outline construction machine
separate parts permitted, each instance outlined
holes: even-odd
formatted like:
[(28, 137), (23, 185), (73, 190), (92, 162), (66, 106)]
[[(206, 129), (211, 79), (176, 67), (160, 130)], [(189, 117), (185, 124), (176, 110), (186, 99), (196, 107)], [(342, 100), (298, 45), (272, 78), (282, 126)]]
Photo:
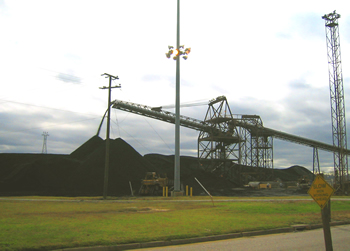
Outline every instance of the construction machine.
[(163, 193), (163, 187), (169, 186), (172, 185), (172, 180), (168, 179), (166, 174), (162, 174), (158, 175), (157, 174), (156, 172), (147, 172), (145, 177), (146, 178), (141, 181), (141, 186), (139, 191), (139, 195), (162, 195)]
[(312, 181), (311, 182), (310, 178), (305, 175), (301, 177), (298, 180), (297, 186), (297, 190), (302, 193), (305, 193), (310, 189)]

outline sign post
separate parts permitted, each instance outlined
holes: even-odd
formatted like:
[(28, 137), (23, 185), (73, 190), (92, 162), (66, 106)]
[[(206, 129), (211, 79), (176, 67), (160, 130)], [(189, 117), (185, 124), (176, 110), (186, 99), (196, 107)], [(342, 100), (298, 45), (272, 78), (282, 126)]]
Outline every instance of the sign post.
[(308, 189), (308, 193), (315, 201), (321, 208), (321, 213), (323, 226), (326, 251), (333, 251), (332, 242), (330, 227), (330, 205), (329, 201), (331, 196), (333, 195), (334, 191), (333, 187), (328, 184), (324, 179), (322, 174), (317, 174), (309, 190)]

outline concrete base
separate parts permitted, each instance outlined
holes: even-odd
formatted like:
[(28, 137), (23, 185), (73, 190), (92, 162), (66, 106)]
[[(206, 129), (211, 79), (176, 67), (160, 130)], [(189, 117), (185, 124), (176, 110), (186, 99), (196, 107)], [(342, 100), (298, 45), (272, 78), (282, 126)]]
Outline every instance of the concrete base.
[(184, 191), (171, 191), (171, 196), (174, 197), (184, 196)]

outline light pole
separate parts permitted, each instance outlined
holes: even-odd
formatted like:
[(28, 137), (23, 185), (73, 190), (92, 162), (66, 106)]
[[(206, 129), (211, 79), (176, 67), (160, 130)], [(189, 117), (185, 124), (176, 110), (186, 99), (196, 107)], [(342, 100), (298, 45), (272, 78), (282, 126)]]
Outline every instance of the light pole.
[(108, 110), (107, 121), (106, 140), (106, 146), (105, 165), (104, 180), (103, 199), (107, 198), (108, 185), (109, 165), (109, 154), (110, 150), (109, 149), (110, 143), (109, 139), (110, 131), (110, 116), (111, 96), (111, 89), (114, 88), (121, 88), (121, 85), (115, 86), (112, 87), (111, 84), (112, 80), (119, 79), (119, 77), (110, 75), (110, 74), (105, 73), (100, 76), (106, 76), (104, 77), (109, 78), (109, 85), (108, 87), (104, 86), (99, 88), (100, 89), (108, 89)]
[(184, 46), (180, 46), (180, 0), (177, 0), (177, 38), (176, 49), (172, 46), (168, 46), (169, 50), (166, 54), (167, 58), (170, 58), (174, 53), (173, 59), (176, 60), (176, 91), (175, 114), (175, 155), (174, 178), (174, 196), (176, 196), (176, 192), (180, 192), (180, 61), (179, 59), (181, 55), (186, 61), (188, 53), (192, 50), (189, 48), (184, 49)]

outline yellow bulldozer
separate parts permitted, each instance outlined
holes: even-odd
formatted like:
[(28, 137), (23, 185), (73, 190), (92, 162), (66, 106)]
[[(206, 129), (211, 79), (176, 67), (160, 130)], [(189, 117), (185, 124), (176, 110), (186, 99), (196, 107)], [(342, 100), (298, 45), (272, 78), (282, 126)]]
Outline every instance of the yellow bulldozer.
[(297, 190), (300, 192), (307, 193), (308, 190), (310, 189), (312, 181), (311, 182), (310, 178), (305, 175), (301, 177), (298, 180), (297, 186)]
[(141, 186), (139, 191), (139, 195), (149, 195), (153, 196), (162, 195), (163, 193), (163, 187), (170, 186), (172, 186), (173, 181), (168, 179), (166, 174), (163, 174), (157, 175), (156, 172), (147, 172), (145, 177), (146, 178), (141, 181)]

